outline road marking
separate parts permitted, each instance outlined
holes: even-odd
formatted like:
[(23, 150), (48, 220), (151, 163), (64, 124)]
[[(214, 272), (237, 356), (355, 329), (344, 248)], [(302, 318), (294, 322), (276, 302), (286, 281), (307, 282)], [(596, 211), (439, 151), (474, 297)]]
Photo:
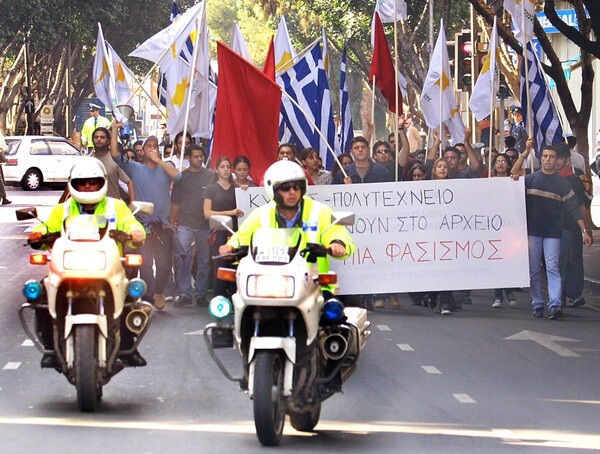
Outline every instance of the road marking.
[(414, 351), (414, 349), (408, 344), (397, 344), (400, 350), (405, 351)]
[(3, 370), (15, 370), (19, 368), (21, 364), (21, 362), (8, 362), (3, 368)]
[(442, 374), (442, 373), (439, 369), (434, 366), (420, 366), (429, 374)]
[(492, 434), (505, 442), (521, 442), (522, 440), (512, 431), (508, 429), (491, 429)]
[(376, 325), (379, 330), (382, 331), (391, 331), (391, 328), (387, 325)]
[(453, 397), (458, 401), (461, 403), (468, 404), (473, 404), (477, 402), (467, 394), (455, 393), (453, 393)]
[(30, 339), (25, 339), (21, 345), (21, 346), (26, 347), (34, 346), (34, 344), (32, 340)]
[(538, 344), (551, 350), (560, 356), (565, 357), (581, 357), (576, 353), (556, 343), (559, 342), (579, 342), (578, 340), (557, 336), (525, 330), (512, 336), (505, 338), (505, 340), (530, 340)]
[(185, 333), (183, 334), (186, 335), (203, 335), (204, 331), (202, 328), (201, 330)]

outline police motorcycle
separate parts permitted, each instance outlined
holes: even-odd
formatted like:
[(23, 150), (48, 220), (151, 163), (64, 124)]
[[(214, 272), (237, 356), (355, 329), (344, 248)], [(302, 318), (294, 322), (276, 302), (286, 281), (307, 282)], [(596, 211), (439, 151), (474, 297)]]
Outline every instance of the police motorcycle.
[[(357, 362), (370, 334), (366, 309), (346, 306), (337, 298), (324, 299), (320, 286), (337, 283), (337, 275), (333, 271), (320, 275), (316, 265), (316, 258), (329, 253), (328, 248), (310, 242), (305, 249), (300, 249), (301, 233), (299, 228), (260, 228), (254, 232), (249, 247), (242, 247), (232, 252), (215, 258), (227, 257), (240, 262), (237, 269), (218, 268), (217, 278), (237, 282), (237, 291), (230, 300), (221, 296), (214, 297), (209, 304), (209, 313), (218, 320), (205, 326), (204, 336), (210, 355), (227, 378), (237, 383), (253, 400), (254, 420), (258, 439), (265, 446), (279, 445), (287, 413), (293, 428), (300, 431), (312, 431), (319, 421), (322, 402), (334, 394), (342, 391), (342, 386), (356, 368)], [(243, 358), (243, 373), (238, 377), (233, 377), (218, 350), (235, 346)], [(227, 216), (211, 216), (211, 228), (231, 230), (231, 218)], [(333, 213), (333, 224), (350, 225), (354, 223), (354, 213)]]
[[(126, 275), (125, 266), (138, 267), (143, 263), (139, 254), (122, 255), (118, 243), (125, 244), (131, 241), (131, 236), (124, 232), (111, 228), (112, 220), (103, 215), (81, 215), (64, 219), (62, 231), (43, 235), (41, 239), (27, 242), (34, 249), (48, 248), (49, 252), (34, 252), (30, 254), (30, 263), (34, 265), (46, 265), (48, 274), (41, 282), (30, 280), (25, 283), (23, 293), (27, 301), (19, 310), (19, 317), (24, 330), (44, 357), (52, 360), (52, 367), (76, 387), (78, 409), (83, 412), (94, 412), (102, 397), (103, 386), (109, 383), (112, 377), (130, 365), (125, 358), (137, 353), (137, 348), (146, 333), (153, 315), (153, 305), (141, 300), (147, 288), (143, 280), (136, 278), (129, 280)], [(36, 208), (17, 209), (17, 220), (38, 219)], [(145, 202), (132, 202), (134, 209), (132, 216), (138, 212), (152, 214), (153, 204)], [(40, 330), (40, 318), (51, 324), (51, 335)]]

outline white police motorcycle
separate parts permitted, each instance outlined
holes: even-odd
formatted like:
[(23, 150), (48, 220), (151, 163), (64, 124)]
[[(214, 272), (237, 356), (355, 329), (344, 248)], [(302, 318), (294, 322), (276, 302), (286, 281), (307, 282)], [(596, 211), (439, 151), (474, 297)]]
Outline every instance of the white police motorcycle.
[[(309, 244), (304, 250), (300, 249), (301, 229), (261, 228), (254, 232), (250, 246), (241, 248), (226, 256), (240, 261), (237, 269), (218, 268), (218, 278), (237, 282), (237, 291), (230, 300), (220, 296), (210, 301), (209, 312), (218, 320), (206, 326), (204, 336), (211, 356), (227, 378), (238, 383), (253, 401), (255, 426), (258, 439), (263, 445), (272, 446), (281, 442), (286, 413), (289, 417), (292, 427), (300, 431), (312, 431), (319, 421), (322, 402), (334, 394), (342, 391), (342, 385), (352, 373), (370, 334), (366, 309), (346, 307), (336, 297), (324, 302), (321, 285), (337, 282), (337, 273), (318, 274), (315, 257), (327, 254), (329, 249), (317, 244)], [(243, 373), (238, 377), (233, 377), (218, 350), (235, 346), (243, 357)], [(211, 216), (211, 228), (230, 228), (231, 219), (227, 216)], [(351, 225), (354, 221), (354, 214), (334, 214), (333, 224)]]
[[(105, 216), (91, 215), (80, 215), (64, 221), (62, 232), (46, 234), (38, 241), (28, 242), (34, 249), (49, 248), (51, 252), (35, 252), (30, 254), (30, 264), (47, 266), (48, 274), (41, 283), (33, 279), (25, 283), (23, 293), (27, 300), (18, 311), (25, 332), (47, 359), (51, 359), (53, 368), (64, 375), (76, 387), (78, 408), (83, 412), (94, 412), (102, 396), (102, 388), (123, 368), (132, 365), (121, 359), (137, 351), (137, 347), (147, 331), (153, 312), (152, 305), (140, 300), (146, 290), (146, 283), (139, 278), (128, 280), (124, 266), (141, 266), (141, 255), (127, 253), (123, 258), (117, 243), (124, 244), (132, 240), (127, 233), (109, 228), (110, 223)], [(36, 328), (32, 329), (32, 312), (38, 318), (45, 318), (51, 325), (51, 339), (43, 340), (44, 332)], [(18, 220), (38, 218), (36, 208), (24, 208), (16, 212)], [(144, 202), (133, 202), (138, 212), (151, 213), (154, 205)], [(122, 339), (127, 335), (130, 343), (123, 349)]]

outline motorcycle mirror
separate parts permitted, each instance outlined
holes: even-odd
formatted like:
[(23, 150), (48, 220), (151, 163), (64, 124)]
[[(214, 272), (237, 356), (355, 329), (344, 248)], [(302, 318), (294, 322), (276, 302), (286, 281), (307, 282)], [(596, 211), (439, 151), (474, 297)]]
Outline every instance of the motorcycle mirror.
[(154, 208), (154, 204), (150, 202), (138, 201), (133, 201), (132, 200), (131, 205), (133, 208), (133, 215), (137, 214), (139, 212), (143, 214), (149, 215), (153, 214)]
[(235, 233), (232, 228), (233, 226), (233, 221), (230, 216), (220, 215), (211, 215), (209, 219), (209, 228), (213, 230), (226, 230), (233, 234)]
[(355, 222), (355, 213), (351, 212), (333, 212), (332, 215), (332, 224), (334, 225), (336, 224), (349, 226), (347, 225), (353, 225)]
[(27, 207), (29, 208), (24, 208), (16, 210), (16, 217), (18, 221), (33, 219), (38, 219), (37, 213), (37, 209), (34, 207)]

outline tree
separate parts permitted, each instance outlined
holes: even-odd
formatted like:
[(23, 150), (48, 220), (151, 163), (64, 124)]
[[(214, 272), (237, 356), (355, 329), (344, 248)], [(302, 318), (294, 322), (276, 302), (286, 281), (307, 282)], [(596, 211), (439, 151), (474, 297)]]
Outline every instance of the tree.
[[(556, 12), (555, 0), (545, 0), (543, 10), (549, 20), (562, 34), (581, 48), (581, 54), (578, 66), (581, 70), (581, 93), (592, 93), (594, 74), (592, 63), (593, 56), (600, 58), (600, 37), (598, 33), (600, 26), (600, 5), (592, 0), (570, 0), (569, 2), (576, 12), (579, 26), (578, 30), (562, 21)], [(534, 32), (550, 64), (541, 64), (547, 75), (553, 79), (567, 120), (578, 142), (578, 149), (589, 165), (589, 152), (588, 129), (593, 100), (592, 96), (582, 96), (579, 111), (574, 102), (561, 62), (542, 27), (535, 19)], [(497, 2), (492, 2), (488, 4), (483, 0), (469, 0), (478, 15), (489, 25), (493, 24), (494, 16), (504, 17), (501, 5), (496, 6)], [(499, 22), (499, 34), (506, 44), (521, 56), (523, 52), (521, 44), (515, 39), (510, 27), (510, 18)], [(593, 40), (591, 35), (593, 24), (595, 33)], [(585, 14), (584, 8), (588, 8), (589, 18)], [(513, 92), (519, 93), (513, 82)], [(513, 74), (514, 81), (519, 76)]]

